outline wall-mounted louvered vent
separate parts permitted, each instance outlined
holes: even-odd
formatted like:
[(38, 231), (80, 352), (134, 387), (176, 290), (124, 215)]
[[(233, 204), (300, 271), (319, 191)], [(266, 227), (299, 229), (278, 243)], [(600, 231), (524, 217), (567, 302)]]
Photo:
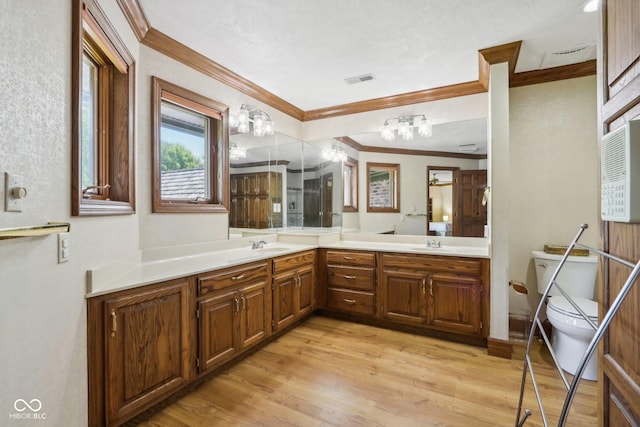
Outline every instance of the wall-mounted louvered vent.
[(370, 73), (358, 76), (346, 78), (344, 80), (346, 83), (350, 85), (367, 81), (373, 80), (374, 76)]

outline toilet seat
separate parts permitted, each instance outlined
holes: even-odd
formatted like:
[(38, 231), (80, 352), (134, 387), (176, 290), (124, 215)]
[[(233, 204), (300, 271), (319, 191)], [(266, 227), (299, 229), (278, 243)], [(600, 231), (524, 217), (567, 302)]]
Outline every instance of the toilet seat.
[[(548, 301), (548, 308), (566, 316), (568, 316), (572, 318), (584, 320), (584, 319), (564, 296), (551, 296)], [(598, 319), (598, 303), (592, 300), (577, 297), (572, 299), (589, 318), (597, 324)]]

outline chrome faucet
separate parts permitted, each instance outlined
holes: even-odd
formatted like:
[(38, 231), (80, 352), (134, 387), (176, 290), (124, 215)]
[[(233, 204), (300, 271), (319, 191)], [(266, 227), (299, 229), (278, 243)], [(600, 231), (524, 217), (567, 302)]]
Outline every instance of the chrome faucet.
[(434, 239), (430, 240), (427, 240), (427, 247), (430, 248), (442, 248), (442, 241), (440, 240), (437, 241)]
[(259, 249), (263, 248), (266, 243), (267, 245), (267, 242), (263, 240), (261, 240), (257, 242), (253, 241), (251, 242), (252, 244), (252, 249)]

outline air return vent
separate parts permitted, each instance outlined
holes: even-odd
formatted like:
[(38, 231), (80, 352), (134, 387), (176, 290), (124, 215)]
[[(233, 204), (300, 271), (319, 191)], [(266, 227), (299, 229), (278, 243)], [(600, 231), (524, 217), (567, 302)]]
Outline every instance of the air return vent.
[(544, 55), (541, 66), (542, 69), (579, 63), (595, 59), (596, 55), (596, 46), (594, 42), (589, 44), (581, 45), (559, 50), (547, 52)]
[(344, 80), (346, 83), (350, 85), (360, 83), (374, 79), (374, 76), (370, 73), (358, 76), (346, 78)]

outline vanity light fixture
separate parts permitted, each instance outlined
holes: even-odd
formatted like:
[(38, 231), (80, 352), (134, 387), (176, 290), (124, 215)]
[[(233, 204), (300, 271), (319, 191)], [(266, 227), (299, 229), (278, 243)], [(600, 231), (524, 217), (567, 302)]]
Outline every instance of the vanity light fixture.
[(267, 135), (271, 136), (275, 134), (275, 124), (267, 113), (256, 108), (242, 103), (241, 107), (235, 115), (231, 114), (229, 118), (229, 124), (231, 128), (236, 128), (238, 133), (249, 133), (252, 129), (254, 136), (261, 137)]
[[(422, 115), (402, 116), (396, 118), (386, 119), (382, 127), (381, 134), (381, 138), (386, 141), (391, 141), (395, 139), (395, 133), (396, 129), (399, 136), (406, 141), (413, 140), (414, 136), (414, 128), (417, 128), (419, 136), (424, 137), (428, 137), (432, 135), (432, 124), (423, 113)], [(395, 129), (389, 122), (393, 121), (397, 121), (397, 125)]]
[(333, 146), (329, 149), (322, 150), (322, 159), (333, 162), (343, 162), (347, 160), (347, 156), (346, 152), (342, 149), (335, 146)]
[(230, 151), (230, 159), (233, 160), (243, 159), (246, 158), (246, 147), (244, 147), (238, 146), (235, 142), (231, 144)]

